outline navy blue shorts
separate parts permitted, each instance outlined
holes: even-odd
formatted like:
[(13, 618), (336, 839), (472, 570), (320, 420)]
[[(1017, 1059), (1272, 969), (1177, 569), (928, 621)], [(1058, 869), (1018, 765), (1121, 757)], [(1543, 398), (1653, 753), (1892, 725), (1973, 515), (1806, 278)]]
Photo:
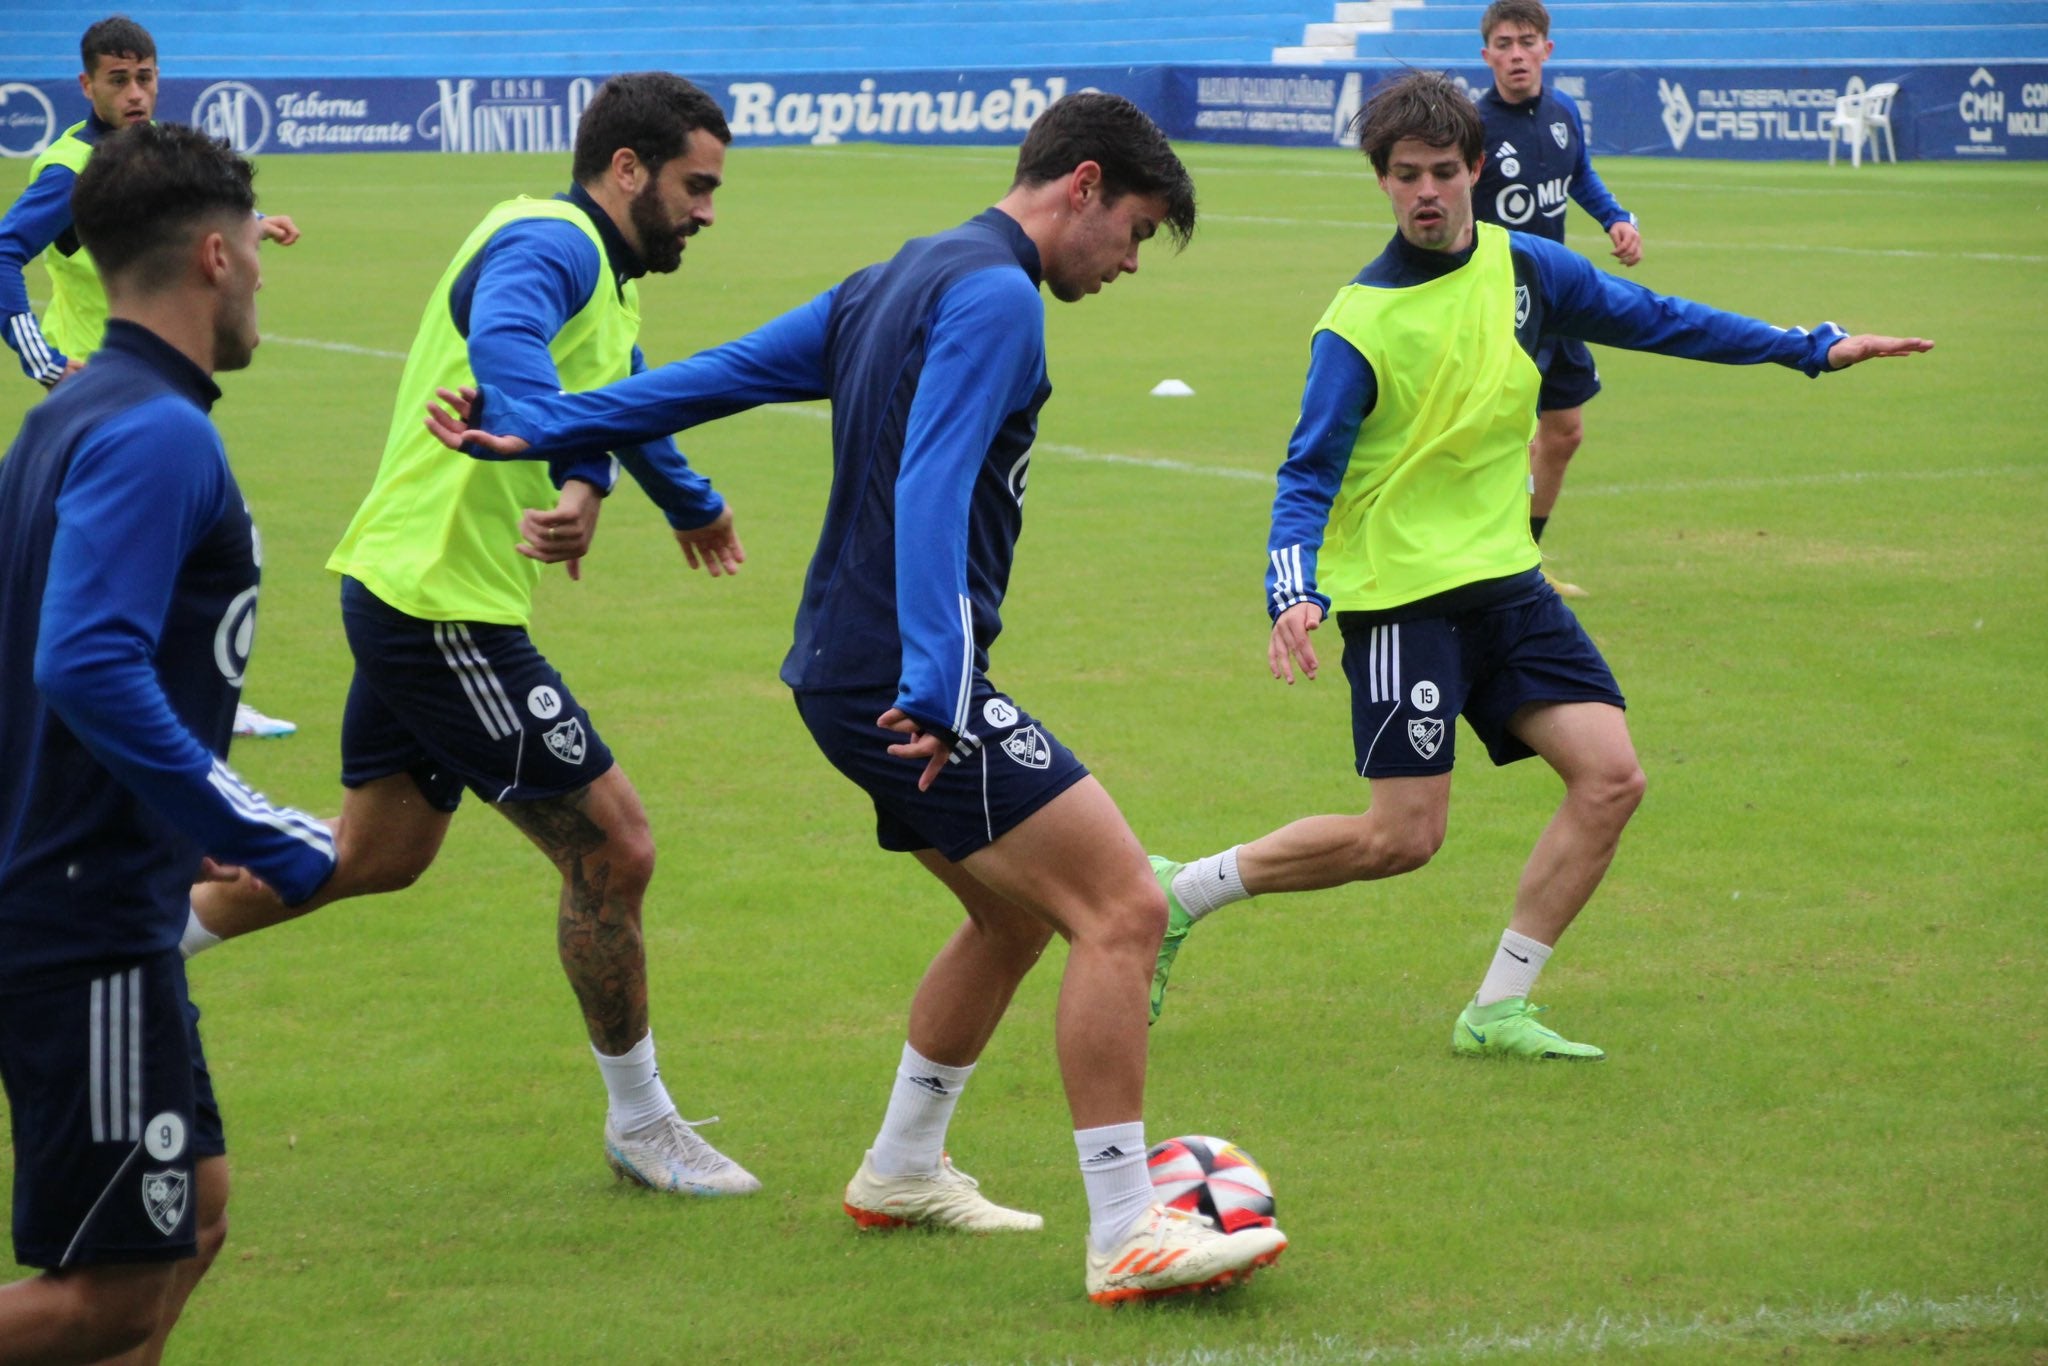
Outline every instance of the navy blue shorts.
[(1058, 739), (979, 675), (974, 679), (970, 712), (979, 727), (963, 743), (927, 792), (916, 787), (926, 761), (891, 756), (886, 749), (903, 738), (876, 725), (877, 718), (894, 705), (894, 689), (851, 692), (797, 692), (794, 696), (799, 713), (828, 760), (872, 798), (877, 815), (877, 841), (882, 849), (902, 853), (932, 849), (955, 863), (994, 842), (1088, 774), (1087, 769)]
[(1455, 717), (1463, 714), (1497, 766), (1533, 756), (1533, 751), (1507, 728), (1517, 710), (1532, 703), (1597, 702), (1626, 705), (1609, 667), (1572, 612), (1546, 583), (1539, 590), (1510, 602), (1444, 616), (1389, 622), (1384, 613), (1340, 612), (1337, 620), (1344, 639), (1343, 667), (1351, 688), (1356, 771), (1366, 778), (1424, 776), (1449, 772), (1454, 765)]
[(1542, 376), (1537, 405), (1539, 412), (1571, 409), (1580, 407), (1600, 392), (1602, 387), (1592, 354), (1584, 343), (1572, 338), (1546, 337), (1539, 344), (1535, 362)]
[(11, 1109), (14, 1148), (13, 1235), (16, 1259), (26, 1266), (53, 1269), (89, 1264), (175, 1260), (196, 1255), (195, 1162), (226, 1150), (179, 952), (172, 951), (0, 992), (0, 1071)]
[(561, 796), (584, 788), (608, 771), (614, 759), (560, 675), (536, 649), (524, 628), (479, 623), (431, 622), (410, 616), (384, 603), (355, 579), (342, 579), (343, 624), (355, 663), (342, 728), (343, 785), (354, 787), (401, 772), (411, 774), (430, 805), (444, 812), (455, 811), (465, 786), (488, 802), (527, 801)]

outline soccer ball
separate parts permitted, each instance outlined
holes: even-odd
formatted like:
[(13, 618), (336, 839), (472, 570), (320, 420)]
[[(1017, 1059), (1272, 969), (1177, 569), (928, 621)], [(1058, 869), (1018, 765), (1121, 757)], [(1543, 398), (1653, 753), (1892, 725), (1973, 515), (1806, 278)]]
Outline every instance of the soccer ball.
[(1274, 1227), (1275, 1201), (1266, 1173), (1249, 1154), (1232, 1142), (1209, 1136), (1186, 1136), (1160, 1142), (1148, 1150), (1149, 1176), (1162, 1204), (1207, 1216), (1226, 1234), (1252, 1227)]

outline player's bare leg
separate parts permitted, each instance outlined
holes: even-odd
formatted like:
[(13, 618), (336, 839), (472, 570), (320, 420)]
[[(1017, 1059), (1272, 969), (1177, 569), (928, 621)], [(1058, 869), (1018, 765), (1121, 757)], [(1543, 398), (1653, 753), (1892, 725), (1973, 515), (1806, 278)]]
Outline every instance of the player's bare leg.
[(269, 888), (245, 874), (231, 881), (199, 883), (192, 891), (193, 912), (206, 931), (218, 939), (230, 939), (291, 920), (343, 898), (399, 891), (412, 885), (435, 860), (452, 818), (427, 802), (410, 776), (401, 772), (346, 790), (340, 815), (327, 823), (335, 833), (337, 862), (334, 874), (315, 896), (297, 906), (286, 907)]
[(175, 1263), (94, 1265), (38, 1275), (0, 1287), (0, 1366), (67, 1366), (98, 1362), (144, 1346), (158, 1327), (176, 1274)]
[(1555, 944), (1591, 897), (1612, 862), (1622, 832), (1640, 802), (1645, 785), (1621, 708), (1603, 703), (1530, 704), (1509, 721), (1511, 731), (1551, 764), (1565, 782), (1566, 796), (1533, 849), (1518, 886), (1512, 918), (1479, 989), (1454, 1026), (1452, 1047), (1466, 1055), (1594, 1061), (1605, 1056), (1596, 1046), (1566, 1039), (1535, 1020), (1529, 995)]
[(955, 1167), (945, 1149), (946, 1127), (975, 1065), (1023, 978), (1039, 960), (1054, 931), (1048, 922), (991, 891), (959, 865), (928, 849), (915, 856), (959, 899), (969, 915), (930, 964), (912, 1002), (906, 1046), (881, 1129), (846, 1190), (842, 1206), (864, 1229), (920, 1225), (978, 1232), (1037, 1231), (1044, 1223), (1039, 1215), (1002, 1207), (980, 1194), (978, 1181)]
[(1420, 777), (1371, 779), (1369, 809), (1357, 815), (1323, 815), (1300, 819), (1260, 839), (1237, 847), (1237, 868), (1247, 895), (1324, 889), (1403, 874), (1424, 866), (1440, 848), (1446, 835), (1451, 777), (1449, 773)]
[(227, 1157), (215, 1155), (199, 1159), (195, 1165), (195, 1205), (197, 1256), (173, 1264), (173, 1280), (166, 1294), (156, 1330), (145, 1344), (133, 1351), (108, 1360), (108, 1366), (156, 1366), (193, 1290), (215, 1261), (226, 1240), (230, 1181)]
[(929, 850), (915, 856), (961, 901), (969, 916), (930, 964), (911, 1005), (909, 1041), (924, 1056), (952, 1066), (972, 1065), (979, 1057), (1019, 985), (1040, 958), (1054, 931), (1050, 923), (990, 890), (962, 867)]
[(1521, 875), (1510, 928), (1546, 945), (1554, 945), (1593, 894), (1613, 860), (1622, 831), (1641, 802), (1646, 782), (1630, 738), (1622, 709), (1602, 702), (1526, 706), (1510, 721), (1510, 730), (1548, 762), (1565, 782), (1566, 796), (1538, 841)]
[(1225, 1236), (1205, 1222), (1153, 1202), (1142, 1122), (1150, 977), (1166, 925), (1166, 901), (1139, 843), (1101, 783), (1089, 776), (993, 843), (960, 862), (979, 884), (1055, 927), (1070, 943), (1056, 1020), (1058, 1048), (1091, 1213), (1085, 1286), (1092, 1299), (1105, 1304), (1229, 1283), (1278, 1258), (1287, 1241), (1276, 1228)]
[(497, 808), (549, 858), (562, 877), (557, 926), (558, 955), (579, 1003), (610, 1099), (606, 1130), (607, 1158), (619, 1178), (675, 1193), (705, 1195), (746, 1194), (759, 1189), (759, 1181), (704, 1141), (681, 1119), (658, 1074), (650, 1026), (641, 908), (655, 865), (655, 850), (644, 807), (622, 769), (615, 764), (591, 785), (560, 797), (500, 804)]
[[(1531, 522), (1538, 528), (1549, 518), (1559, 497), (1569, 464), (1583, 440), (1582, 407), (1540, 411), (1537, 434), (1530, 444), (1531, 476)], [(1554, 589), (1564, 598), (1586, 597), (1586, 591), (1577, 585), (1551, 578), (1546, 574)]]

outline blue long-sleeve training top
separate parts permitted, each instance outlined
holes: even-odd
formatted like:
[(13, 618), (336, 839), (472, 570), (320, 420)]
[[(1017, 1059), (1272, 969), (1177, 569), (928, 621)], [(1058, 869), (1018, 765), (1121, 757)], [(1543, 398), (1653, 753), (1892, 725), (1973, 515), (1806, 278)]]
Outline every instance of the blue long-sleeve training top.
[(536, 455), (602, 449), (658, 431), (678, 431), (762, 403), (831, 398), (834, 474), (823, 530), (809, 570), (782, 679), (795, 690), (821, 691), (895, 687), (895, 704), (928, 729), (971, 741), (967, 697), (995, 639), (1017, 537), (1037, 414), (1048, 397), (1038, 250), (1014, 219), (993, 208), (957, 228), (907, 243), (891, 260), (859, 271), (828, 292), (736, 341), (593, 392), (514, 401), (486, 388), (479, 426), (531, 441)]
[(186, 922), (189, 889), (204, 855), (252, 869), (293, 904), (313, 894), (333, 870), (333, 841), (325, 824), (251, 791), (224, 763), (254, 629), (261, 544), (207, 411), (220, 392), (191, 361), (142, 327), (115, 319), (94, 362), (32, 410), (0, 467), (0, 714), (8, 719), (12, 761), (0, 771), (0, 980), (30, 978), (79, 964), (164, 951), (177, 944)]
[[(1786, 329), (1678, 297), (1659, 295), (1594, 266), (1587, 258), (1547, 239), (1520, 232), (1509, 234), (1517, 297), (1501, 302), (1517, 316), (1516, 340), (1532, 357), (1545, 334), (1723, 364), (1778, 363), (1815, 377), (1828, 369), (1828, 350), (1846, 334), (1831, 322), (1812, 330)], [(1360, 430), (1375, 408), (1379, 386), (1371, 365), (1352, 344), (1331, 330), (1315, 333), (1300, 415), (1278, 474), (1268, 545), (1265, 604), (1272, 617), (1303, 601), (1315, 601), (1327, 614), (1330, 599), (1316, 590), (1316, 553)], [(1354, 279), (1359, 285), (1392, 289), (1409, 287), (1463, 268), (1473, 251), (1437, 252), (1414, 247), (1397, 232), (1383, 252)], [(1483, 606), (1484, 584), (1457, 590), (1459, 607)]]
[(1564, 242), (1567, 200), (1575, 200), (1605, 231), (1620, 222), (1635, 223), (1635, 216), (1620, 206), (1591, 166), (1578, 107), (1569, 97), (1546, 87), (1530, 100), (1510, 103), (1501, 97), (1496, 86), (1477, 99), (1484, 131), (1484, 162), (1473, 192), (1474, 211), (1480, 220)]
[[(606, 249), (602, 261), (585, 235), (570, 222), (539, 218), (515, 222), (495, 234), (452, 285), (449, 301), (456, 329), (467, 341), (471, 369), (480, 382), (513, 397), (557, 394), (562, 389), (548, 345), (566, 322), (584, 306), (604, 271), (615, 289), (645, 273), (645, 267), (608, 216), (579, 184), (557, 197), (580, 207), (592, 220)], [(557, 487), (576, 477), (609, 492), (616, 478), (610, 460), (614, 454), (676, 529), (695, 530), (717, 519), (725, 503), (705, 476), (691, 468), (670, 434), (549, 463)], [(633, 348), (633, 373), (646, 370), (643, 352)]]

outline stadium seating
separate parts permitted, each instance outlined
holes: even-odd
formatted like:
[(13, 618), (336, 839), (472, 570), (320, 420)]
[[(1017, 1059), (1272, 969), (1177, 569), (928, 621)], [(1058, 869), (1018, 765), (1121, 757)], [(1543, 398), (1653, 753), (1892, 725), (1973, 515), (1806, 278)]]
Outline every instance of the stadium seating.
[[(2036, 0), (1721, 0), (1717, 3), (1684, 3), (1679, 0), (1547, 0), (1560, 41), (1556, 60), (1602, 66), (1643, 64), (1754, 65), (1881, 61), (1910, 64), (1947, 60), (2026, 60), (2048, 55), (2048, 5)], [(1437, 0), (1374, 0), (1333, 6), (1334, 14), (1305, 28), (1303, 43), (1275, 50), (1275, 61), (1387, 61), (1423, 66), (1470, 65), (1477, 60), (1482, 3), (1441, 3)]]
[[(1474, 64), (1482, 4), (1427, 0), (1023, 0), (710, 0), (684, 8), (573, 5), (562, 0), (499, 0), (483, 10), (437, 0), (296, 0), (285, 24), (272, 0), (203, 0), (149, 7), (143, 14), (176, 75), (198, 77), (557, 75), (664, 66), (700, 74), (1052, 65), (1353, 61), (1437, 66)], [(1926, 61), (2048, 58), (2048, 2), (2031, 0), (1550, 0), (1562, 41), (1557, 60), (1569, 64), (1771, 64), (1852, 61)], [(80, 14), (60, 7), (0, 5), (0, 78), (59, 79), (75, 71)]]
[[(483, 11), (440, 0), (293, 0), (290, 23), (279, 23), (276, 5), (252, 0), (203, 0), (202, 4), (154, 6), (141, 15), (180, 76), (556, 75), (663, 66), (694, 73), (829, 71), (1269, 60), (1273, 46), (1329, 12), (1329, 0), (1118, 0), (1005, 0), (999, 5), (951, 0), (714, 0), (685, 7), (576, 5), (542, 0), (502, 0)], [(29, 12), (0, 9), (0, 76), (50, 79), (77, 70), (78, 12), (48, 7)]]

